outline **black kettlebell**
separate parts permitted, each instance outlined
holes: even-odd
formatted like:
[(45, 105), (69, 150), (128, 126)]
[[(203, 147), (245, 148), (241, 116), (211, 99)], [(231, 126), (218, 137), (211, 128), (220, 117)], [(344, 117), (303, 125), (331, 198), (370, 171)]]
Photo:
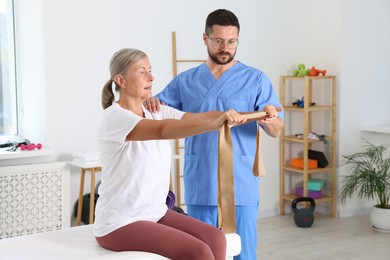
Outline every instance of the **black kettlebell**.
[[(292, 203), (292, 209), (294, 213), (294, 218), (295, 224), (299, 227), (309, 227), (313, 224), (314, 220), (314, 214), (313, 214), (315, 207), (315, 202), (313, 198), (309, 197), (300, 197), (295, 199), (294, 199)], [(310, 207), (308, 208), (297, 208), (297, 204), (301, 202), (310, 202)]]

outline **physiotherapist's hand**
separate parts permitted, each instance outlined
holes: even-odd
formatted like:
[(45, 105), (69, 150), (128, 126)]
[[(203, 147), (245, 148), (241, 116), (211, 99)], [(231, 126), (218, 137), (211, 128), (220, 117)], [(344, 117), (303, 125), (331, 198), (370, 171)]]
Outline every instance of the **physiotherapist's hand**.
[(266, 105), (263, 110), (263, 111), (267, 113), (267, 116), (264, 117), (258, 120), (258, 123), (261, 124), (268, 124), (273, 123), (277, 118), (278, 120), (278, 112), (281, 112), (282, 110), (282, 108), (280, 107), (276, 107), (272, 105)]
[(146, 99), (143, 103), (143, 104), (148, 111), (151, 112), (151, 113), (160, 111), (160, 104), (163, 105), (164, 105), (164, 102), (160, 102), (160, 100), (158, 98), (153, 97)]

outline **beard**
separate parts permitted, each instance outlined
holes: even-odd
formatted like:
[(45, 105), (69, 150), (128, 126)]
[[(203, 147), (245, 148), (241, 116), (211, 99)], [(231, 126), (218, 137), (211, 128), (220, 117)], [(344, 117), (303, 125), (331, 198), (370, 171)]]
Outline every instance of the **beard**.
[[(228, 52), (224, 52), (223, 50), (220, 51), (215, 54), (212, 54), (209, 49), (207, 49), (210, 59), (215, 63), (219, 65), (225, 65), (229, 63), (234, 59), (236, 52), (235, 52), (232, 54)], [(218, 56), (220, 55), (228, 55), (228, 58), (226, 59), (222, 59)]]

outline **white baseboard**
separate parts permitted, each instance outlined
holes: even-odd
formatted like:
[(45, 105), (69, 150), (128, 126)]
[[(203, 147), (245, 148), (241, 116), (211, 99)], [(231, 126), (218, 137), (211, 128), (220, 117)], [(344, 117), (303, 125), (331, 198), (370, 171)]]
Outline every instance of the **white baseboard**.
[(343, 209), (338, 211), (338, 217), (342, 218), (345, 217), (349, 217), (359, 215), (366, 215), (370, 213), (372, 209), (372, 208), (370, 205), (369, 207), (365, 207), (350, 209)]
[[(366, 215), (370, 213), (372, 208), (373, 207), (360, 207), (362, 208), (346, 209), (336, 210), (336, 217), (341, 218), (354, 216), (361, 215)], [(279, 210), (279, 208), (278, 208), (263, 210), (259, 209), (258, 219), (272, 217), (280, 215)], [(330, 215), (330, 208), (320, 204), (316, 206), (315, 211), (316, 212), (326, 215)], [(285, 210), (285, 214), (292, 214), (292, 209), (286, 206)]]
[(261, 210), (261, 208), (258, 214), (258, 219), (263, 218), (265, 218), (277, 216), (279, 215), (279, 209), (274, 208), (274, 209), (265, 210)]

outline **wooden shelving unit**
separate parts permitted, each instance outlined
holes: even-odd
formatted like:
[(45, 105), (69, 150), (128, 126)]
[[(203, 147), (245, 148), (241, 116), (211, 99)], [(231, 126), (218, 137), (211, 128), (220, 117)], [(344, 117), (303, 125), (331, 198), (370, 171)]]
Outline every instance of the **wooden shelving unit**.
[[(303, 190), (303, 196), (308, 196), (308, 180), (311, 178), (322, 178), (326, 176), (328, 180), (327, 185), (328, 194), (323, 193), (322, 198), (315, 199), (316, 203), (326, 202), (330, 203), (330, 216), (335, 218), (336, 198), (335, 179), (336, 167), (336, 76), (306, 76), (302, 77), (286, 76), (281, 76), (280, 79), (281, 88), (280, 99), (285, 112), (285, 126), (281, 133), (280, 152), (280, 213), (282, 216), (285, 212), (285, 208), (287, 201), (291, 207), (291, 202), (298, 197), (295, 193), (294, 183), (289, 183), (286, 187), (286, 178), (296, 174), (302, 182)], [(325, 168), (308, 169), (308, 150), (314, 148), (327, 153), (326, 157), (329, 163)], [(291, 167), (289, 163), (290, 158), (297, 157), (297, 151), (300, 151), (304, 166), (300, 168)], [(293, 105), (293, 95), (297, 95), (298, 92), (304, 100), (304, 106), (300, 107)], [(309, 138), (309, 134), (313, 132), (324, 135), (327, 142), (326, 144), (321, 140)], [(297, 131), (302, 134), (302, 138), (296, 137)], [(317, 102), (317, 97), (320, 102)], [(326, 131), (326, 133), (319, 132)]]

